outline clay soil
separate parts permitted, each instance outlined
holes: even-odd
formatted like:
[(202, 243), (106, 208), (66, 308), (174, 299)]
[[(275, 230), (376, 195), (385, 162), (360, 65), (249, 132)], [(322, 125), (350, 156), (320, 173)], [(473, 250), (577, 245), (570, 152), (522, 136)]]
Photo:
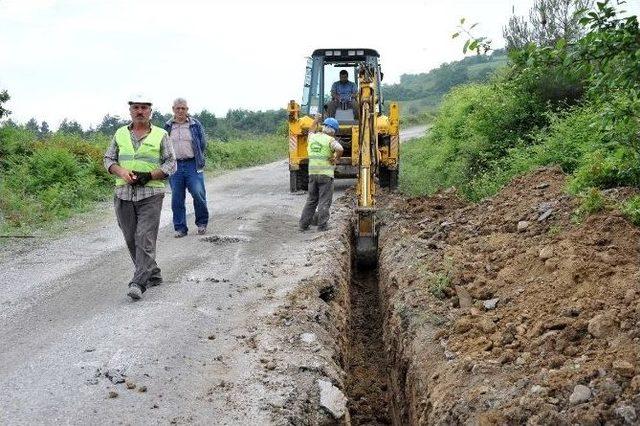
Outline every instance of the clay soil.
[(385, 353), (389, 354), (391, 395), (396, 411), (396, 424), (637, 424), (640, 411), (640, 275), (639, 230), (613, 209), (577, 221), (574, 213), (580, 201), (566, 193), (566, 178), (559, 169), (546, 168), (516, 180), (491, 199), (473, 205), (461, 200), (453, 189), (431, 197), (407, 199), (394, 193), (381, 196), (384, 223), (380, 244), (380, 298), (382, 302)]

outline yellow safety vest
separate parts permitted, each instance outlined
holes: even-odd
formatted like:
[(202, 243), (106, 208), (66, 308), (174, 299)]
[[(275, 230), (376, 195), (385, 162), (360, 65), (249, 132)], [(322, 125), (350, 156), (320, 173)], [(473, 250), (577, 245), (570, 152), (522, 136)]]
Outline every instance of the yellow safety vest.
[[(168, 132), (158, 127), (151, 125), (151, 131), (145, 138), (136, 151), (135, 151), (128, 126), (123, 126), (116, 131), (115, 140), (118, 147), (118, 164), (125, 169), (133, 171), (149, 172), (158, 168), (161, 163), (161, 143), (163, 138)], [(150, 187), (165, 188), (165, 180), (150, 180), (145, 186)], [(121, 186), (127, 184), (123, 178), (116, 177), (116, 186)]]
[(309, 159), (309, 174), (324, 175), (334, 178), (334, 167), (330, 160), (332, 154), (331, 143), (333, 139), (331, 136), (323, 133), (314, 133), (309, 135), (307, 150)]

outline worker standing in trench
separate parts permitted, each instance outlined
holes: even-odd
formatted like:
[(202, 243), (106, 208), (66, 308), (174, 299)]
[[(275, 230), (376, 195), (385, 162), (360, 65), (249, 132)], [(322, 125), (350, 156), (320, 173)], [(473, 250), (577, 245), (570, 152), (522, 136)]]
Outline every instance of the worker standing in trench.
[(139, 299), (149, 286), (159, 285), (162, 281), (161, 271), (155, 260), (157, 237), (163, 200), (166, 190), (166, 178), (177, 170), (174, 150), (166, 131), (151, 124), (150, 120), (152, 103), (147, 97), (137, 96), (128, 102), (132, 122), (117, 130), (104, 156), (104, 165), (110, 174), (116, 175), (114, 203), (118, 225), (121, 229), (135, 267), (134, 275), (128, 285), (127, 295), (135, 300)]
[(334, 118), (327, 118), (323, 123), (322, 132), (314, 133), (321, 119), (321, 115), (317, 114), (309, 130), (308, 147), (309, 168), (308, 197), (300, 218), (299, 227), (300, 231), (306, 231), (316, 216), (319, 231), (327, 230), (333, 194), (334, 166), (343, 153), (343, 148), (334, 137), (339, 129), (339, 122)]

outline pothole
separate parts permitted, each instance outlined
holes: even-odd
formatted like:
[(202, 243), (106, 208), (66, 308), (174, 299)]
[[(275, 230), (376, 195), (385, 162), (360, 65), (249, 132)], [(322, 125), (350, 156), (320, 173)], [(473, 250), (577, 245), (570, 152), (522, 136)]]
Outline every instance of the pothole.
[(201, 238), (201, 241), (215, 244), (219, 245), (231, 243), (237, 243), (246, 241), (247, 240), (236, 236), (228, 236), (212, 235), (205, 237)]

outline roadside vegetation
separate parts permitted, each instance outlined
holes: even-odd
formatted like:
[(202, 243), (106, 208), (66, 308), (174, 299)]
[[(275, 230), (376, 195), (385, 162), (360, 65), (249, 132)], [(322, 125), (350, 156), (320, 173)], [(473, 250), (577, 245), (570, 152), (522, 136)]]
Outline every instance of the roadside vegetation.
[[(446, 95), (428, 137), (403, 145), (400, 185), (402, 191), (412, 195), (430, 194), (441, 188), (455, 186), (470, 200), (479, 200), (494, 194), (514, 177), (540, 166), (559, 165), (570, 177), (568, 188), (570, 192), (584, 197), (587, 211), (599, 206), (594, 192), (622, 186), (637, 187), (640, 183), (640, 71), (638, 65), (640, 46), (640, 32), (636, 16), (621, 17), (619, 9), (606, 1), (597, 3), (595, 9), (574, 14), (575, 24), (571, 32), (563, 35), (525, 32), (519, 34), (514, 30), (514, 19), (504, 31), (512, 37), (508, 52), (508, 66), (495, 74), (488, 83), (476, 83), (455, 87)], [(632, 198), (621, 209), (636, 222), (640, 216), (638, 198)], [(464, 46), (479, 49), (484, 39), (473, 39)]]
[[(103, 155), (115, 130), (126, 123), (124, 119), (107, 115), (98, 128), (85, 131), (78, 123), (72, 120), (64, 120), (57, 132), (51, 132), (46, 122), (40, 123), (34, 119), (21, 126), (8, 120), (0, 128), (0, 235), (25, 235), (37, 228), (45, 228), (50, 224), (80, 212), (87, 211), (99, 201), (109, 200), (113, 190), (113, 179), (103, 167)], [(232, 110), (225, 119), (218, 120), (205, 111), (196, 115), (203, 120), (209, 139), (206, 155), (208, 170), (224, 170), (261, 164), (286, 157), (287, 145), (280, 129), (284, 120), (277, 111), (253, 112), (241, 110)], [(160, 125), (171, 116), (155, 112), (154, 123)], [(0, 99), (0, 105), (10, 97), (3, 91), (4, 98)], [(11, 112), (2, 109), (2, 116)]]

